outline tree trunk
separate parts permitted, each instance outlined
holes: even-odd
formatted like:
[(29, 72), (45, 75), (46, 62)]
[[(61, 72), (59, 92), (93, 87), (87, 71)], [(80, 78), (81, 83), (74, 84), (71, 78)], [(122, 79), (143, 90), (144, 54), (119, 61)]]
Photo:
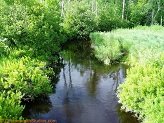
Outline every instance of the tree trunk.
[(124, 19), (125, 7), (125, 0), (123, 0), (122, 7), (122, 22)]
[(151, 25), (155, 24), (154, 23), (154, 9), (152, 9), (152, 16)]
[(64, 16), (64, 0), (62, 0), (62, 7), (61, 16)]
[(94, 11), (95, 5), (93, 4), (95, 4), (94, 0), (92, 0), (92, 13)]
[(158, 0), (157, 3), (157, 8), (158, 6), (156, 13), (155, 12), (154, 8), (152, 8), (152, 19), (151, 24), (153, 25), (155, 21), (156, 17), (161, 9), (161, 7), (160, 3), (161, 5), (160, 0)]
[(162, 17), (161, 15), (161, 20), (160, 24), (162, 27)]

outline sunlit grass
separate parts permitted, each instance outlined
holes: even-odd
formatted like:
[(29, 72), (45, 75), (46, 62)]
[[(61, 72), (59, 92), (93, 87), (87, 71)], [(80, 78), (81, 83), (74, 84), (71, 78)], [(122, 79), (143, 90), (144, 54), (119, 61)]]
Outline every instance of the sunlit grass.
[(122, 58), (122, 55), (127, 55), (129, 60), (128, 61), (132, 63), (130, 64), (135, 64), (138, 61), (149, 61), (149, 60), (152, 56), (153, 55), (158, 52), (164, 51), (164, 35), (163, 37), (164, 32), (164, 28), (160, 26), (153, 26), (151, 27), (137, 27), (133, 29), (121, 29), (115, 30), (111, 32), (103, 33), (91, 33), (90, 37), (94, 45), (95, 52), (95, 56), (106, 64), (111, 64), (111, 61), (120, 60), (118, 59)]
[[(125, 82), (119, 86), (118, 92), (119, 102), (123, 104), (122, 108), (127, 111), (131, 111), (136, 113), (139, 118), (143, 120), (143, 122), (148, 123), (164, 123), (164, 107), (164, 61), (164, 27), (159, 26), (143, 27), (140, 26), (133, 29), (121, 29), (115, 30), (111, 32), (105, 33), (92, 33), (90, 36), (94, 44), (95, 56), (106, 64), (111, 64), (111, 61), (117, 59), (126, 62), (132, 66), (127, 72), (127, 76)], [(115, 45), (119, 42), (119, 46)], [(113, 56), (108, 54), (115, 54)]]

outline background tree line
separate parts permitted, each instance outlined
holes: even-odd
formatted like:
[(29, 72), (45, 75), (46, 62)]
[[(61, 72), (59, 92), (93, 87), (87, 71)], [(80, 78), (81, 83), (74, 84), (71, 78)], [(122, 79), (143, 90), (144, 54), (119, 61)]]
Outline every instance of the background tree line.
[(63, 20), (62, 24), (63, 24), (64, 29), (70, 37), (75, 37), (79, 38), (81, 37), (85, 38), (90, 32), (95, 31), (110, 31), (117, 28), (131, 28), (138, 25), (152, 25), (154, 24), (163, 25), (164, 9), (164, 1), (160, 0), (62, 0), (61, 2), (61, 6), (62, 8), (61, 13)]
[[(25, 43), (29, 42), (26, 40), (33, 40), (33, 43), (42, 40), (44, 40), (43, 46), (50, 46), (54, 45), (54, 40), (57, 39), (55, 44), (59, 44), (66, 40), (75, 38), (78, 39), (88, 39), (89, 33), (96, 31), (110, 31), (117, 28), (131, 28), (138, 25), (149, 25), (156, 24), (163, 25), (164, 19), (164, 0), (29, 0), (25, 1), (21, 0), (1, 0), (1, 18), (0, 16), (1, 23), (1, 37), (7, 37), (13, 45), (16, 43), (16, 37), (19, 41), (17, 43), (23, 42)], [(53, 40), (50, 45), (48, 44), (44, 44), (45, 40), (49, 40), (49, 39)]]

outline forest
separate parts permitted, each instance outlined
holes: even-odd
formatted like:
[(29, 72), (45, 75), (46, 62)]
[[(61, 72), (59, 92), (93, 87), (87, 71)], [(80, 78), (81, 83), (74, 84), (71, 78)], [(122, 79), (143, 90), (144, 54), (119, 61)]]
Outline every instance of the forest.
[(163, 36), (164, 32), (164, 0), (0, 0), (0, 120), (11, 119), (15, 120), (24, 119), (22, 116), (22, 112), (26, 106), (21, 105), (21, 101), (26, 101), (33, 100), (38, 97), (43, 97), (47, 96), (51, 93), (53, 88), (51, 82), (52, 77), (56, 74), (53, 69), (57, 64), (64, 46), (74, 39), (79, 42), (92, 40), (92, 44), (94, 45), (95, 57), (100, 61), (107, 65), (111, 65), (117, 62), (124, 62), (131, 65), (132, 67), (128, 72), (127, 78), (125, 83), (120, 85), (118, 92), (118, 96), (125, 110), (135, 112), (144, 122), (152, 123), (156, 122), (160, 123), (164, 122), (163, 116), (164, 96), (163, 98), (164, 90), (164, 75), (164, 40)]

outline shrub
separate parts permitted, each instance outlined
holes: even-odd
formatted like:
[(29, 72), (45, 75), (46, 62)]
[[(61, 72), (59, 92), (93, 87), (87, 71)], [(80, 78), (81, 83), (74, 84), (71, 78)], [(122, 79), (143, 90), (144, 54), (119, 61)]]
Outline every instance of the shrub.
[(164, 61), (164, 53), (160, 55), (159, 56), (158, 60), (152, 62), (145, 65), (141, 64), (138, 64), (130, 69), (127, 73), (127, 75), (126, 82), (122, 84), (119, 86), (118, 95), (119, 98), (121, 103), (122, 103), (124, 108), (128, 111), (133, 111), (139, 114), (140, 118), (144, 118), (145, 123), (152, 123), (156, 122), (161, 123), (164, 121), (163, 115), (164, 109), (162, 108), (164, 105), (163, 101), (164, 97), (163, 98), (164, 91), (163, 86), (164, 88), (164, 65), (163, 67)]
[[(61, 20), (60, 19), (60, 15), (58, 11), (59, 8), (55, 8), (52, 4), (58, 4), (56, 0), (52, 0), (43, 2), (36, 0), (30, 0), (26, 1), (22, 0), (0, 0), (0, 62), (0, 119), (22, 119), (21, 114), (24, 108), (20, 103), (21, 99), (28, 100), (32, 100), (36, 97), (41, 96), (46, 96), (52, 92), (52, 87), (48, 76), (54, 74), (53, 69), (48, 68), (46, 62), (53, 60), (56, 61), (56, 58), (52, 56), (52, 54), (60, 51), (60, 45), (65, 41), (65, 37), (61, 33), (61, 29), (59, 24)], [(44, 60), (45, 62), (39, 61)], [(9, 122), (8, 120), (4, 122)]]
[(52, 88), (50, 84), (50, 80), (46, 74), (45, 67), (46, 67), (44, 63), (30, 58), (31, 57), (23, 57), (20, 59), (12, 59), (3, 61), (1, 66), (0, 67), (0, 79), (1, 77), (0, 84), (0, 89), (3, 90), (9, 91), (10, 90), (14, 92), (19, 91), (23, 94), (25, 99), (27, 98), (34, 99), (34, 97), (36, 97), (40, 95), (45, 95), (49, 94), (52, 90)]
[[(1, 23), (0, 21), (1, 28), (0, 33), (1, 31), (1, 37), (6, 38), (6, 44), (9, 46), (22, 48), (25, 45), (30, 46), (28, 47), (33, 48), (33, 56), (37, 57), (39, 56), (43, 56), (43, 54), (47, 54), (45, 55), (50, 56), (55, 52), (59, 52), (60, 50), (60, 44), (64, 42), (65, 40), (64, 36), (61, 33), (61, 29), (59, 23), (61, 22), (60, 17), (60, 15), (55, 8), (48, 4), (44, 4), (36, 0), (31, 0), (33, 1), (25, 2), (20, 0), (16, 0), (8, 3), (4, 2), (6, 1), (1, 2), (0, 9), (3, 11), (0, 11), (0, 17)], [(51, 57), (45, 57), (48, 58), (53, 58)]]
[(116, 4), (112, 3), (108, 3), (108, 1), (105, 5), (101, 6), (98, 16), (98, 26), (100, 31), (110, 31), (114, 29), (118, 28), (122, 26), (121, 16), (120, 12), (121, 14), (121, 10), (120, 7)]
[(94, 30), (96, 25), (95, 26), (94, 17), (95, 17), (93, 12), (91, 10), (90, 4), (88, 2), (84, 1), (70, 1), (66, 6), (66, 8), (63, 23), (62, 25), (65, 31), (69, 37), (70, 38), (84, 39), (84, 40), (88, 39), (89, 34)]
[(22, 94), (19, 92), (13, 93), (15, 92), (10, 91), (6, 92), (7, 91), (2, 91), (1, 89), (0, 94), (0, 120), (11, 119), (11, 120), (15, 120), (22, 119), (21, 114), (24, 108), (25, 107), (20, 105), (21, 101), (20, 101), (22, 97)]

